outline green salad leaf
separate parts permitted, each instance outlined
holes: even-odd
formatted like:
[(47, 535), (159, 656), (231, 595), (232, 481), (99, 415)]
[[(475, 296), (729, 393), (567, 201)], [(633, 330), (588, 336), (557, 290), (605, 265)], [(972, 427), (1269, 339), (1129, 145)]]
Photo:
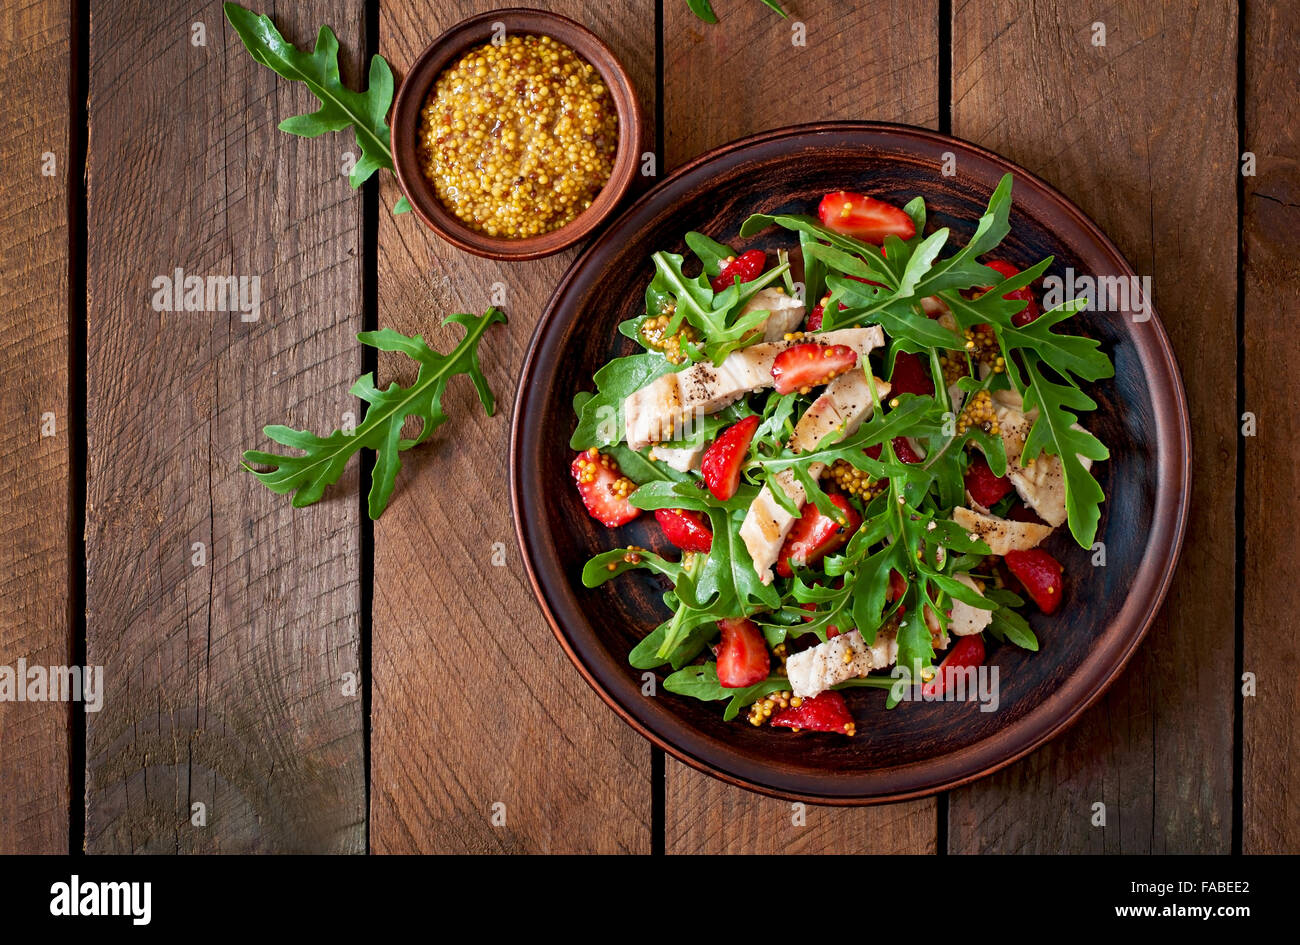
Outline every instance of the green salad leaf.
[[(470, 378), (489, 417), (494, 413), (495, 402), (479, 363), (478, 345), (489, 325), (506, 322), (503, 312), (491, 307), (481, 316), (454, 313), (443, 322), (460, 324), (467, 332), (451, 354), (443, 355), (429, 348), (420, 335), (409, 337), (389, 329), (359, 333), (358, 340), (379, 350), (404, 353), (420, 365), (416, 381), (408, 388), (394, 383), (384, 390), (376, 388), (372, 373), (361, 376), (349, 392), (368, 404), (364, 417), (354, 430), (335, 430), (326, 437), (280, 425), (265, 426), (264, 434), (277, 443), (302, 451), (302, 455), (286, 455), (254, 450), (243, 453), (244, 466), (270, 490), (279, 494), (293, 493), (292, 506), (302, 507), (319, 501), (327, 487), (338, 480), (351, 456), (366, 447), (376, 452), (368, 504), (370, 518), (378, 518), (388, 504), (401, 463), (400, 453), (426, 440), (446, 419), (440, 401), (451, 378), (462, 373)], [(421, 420), (421, 430), (414, 439), (402, 438), (401, 431), (406, 418), (414, 416)], [(270, 471), (255, 471), (249, 464), (272, 466)]]
[(676, 694), (689, 696), (704, 701), (730, 700), (724, 712), (724, 721), (730, 721), (738, 715), (741, 708), (756, 701), (773, 692), (789, 688), (789, 681), (786, 677), (773, 675), (754, 685), (740, 689), (723, 687), (718, 679), (716, 663), (709, 662), (702, 665), (693, 665), (682, 668), (665, 679), (663, 688)]
[[(313, 51), (309, 53), (301, 51), (283, 37), (268, 16), (256, 14), (233, 2), (223, 4), (226, 17), (255, 61), (287, 79), (304, 83), (321, 104), (317, 111), (284, 119), (279, 126), (282, 131), (299, 136), (313, 138), (325, 133), (353, 129), (361, 156), (350, 173), (350, 184), (355, 190), (379, 168), (394, 169), (390, 145), (390, 131), (386, 118), (394, 93), (394, 78), (390, 67), (382, 56), (375, 55), (370, 62), (367, 91), (359, 93), (350, 90), (341, 83), (338, 59), (339, 43), (329, 26), (321, 26)], [(408, 200), (403, 196), (392, 212), (401, 213), (411, 209)]]

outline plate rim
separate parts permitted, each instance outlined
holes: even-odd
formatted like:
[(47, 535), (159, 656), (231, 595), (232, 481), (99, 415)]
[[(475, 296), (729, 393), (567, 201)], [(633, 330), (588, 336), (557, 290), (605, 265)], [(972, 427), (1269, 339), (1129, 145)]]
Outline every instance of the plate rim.
[[(612, 694), (581, 657), (555, 613), (530, 555), (529, 526), (522, 509), (523, 413), (544, 336), (559, 319), (558, 305), (577, 275), (611, 233), (681, 179), (736, 152), (775, 141), (836, 132), (853, 132), (897, 137), (910, 151), (918, 138), (934, 144), (952, 144), (1012, 173), (1049, 197), (1106, 252), (1122, 264), (1121, 274), (1136, 275), (1131, 263), (1110, 238), (1082, 209), (1049, 182), (995, 152), (959, 137), (904, 123), (849, 120), (800, 123), (744, 136), (708, 150), (674, 170), (639, 197), (598, 232), (566, 269), (545, 305), (528, 342), (512, 407), (508, 470), (512, 517), (519, 548), (536, 602), (567, 657), (604, 703), (645, 739), (692, 768), (724, 782), (770, 797), (835, 806), (865, 806), (927, 797), (979, 780), (1013, 764), (1062, 734), (1093, 706), (1121, 675), (1158, 616), (1176, 572), (1186, 536), (1193, 476), (1191, 427), (1182, 372), (1155, 305), (1148, 323), (1153, 356), (1168, 370), (1151, 378), (1151, 405), (1159, 431), (1162, 421), (1174, 421), (1157, 442), (1171, 439), (1173, 449), (1157, 465), (1155, 509), (1169, 491), (1174, 521), (1164, 524), (1169, 563), (1148, 587), (1137, 631), (1081, 664), (1046, 699), (1008, 726), (956, 752), (884, 769), (891, 773), (939, 767), (935, 779), (922, 785), (879, 793), (825, 793), (770, 784), (719, 767), (685, 749), (651, 728)], [(988, 764), (974, 758), (972, 770), (946, 775), (943, 761), (1006, 741), (1022, 728), (1038, 728)], [(1082, 676), (1084, 693), (1062, 709), (1064, 687)], [(1079, 672), (1094, 661), (1100, 665), (1089, 674)], [(1151, 554), (1148, 550), (1138, 568), (1141, 575)]]

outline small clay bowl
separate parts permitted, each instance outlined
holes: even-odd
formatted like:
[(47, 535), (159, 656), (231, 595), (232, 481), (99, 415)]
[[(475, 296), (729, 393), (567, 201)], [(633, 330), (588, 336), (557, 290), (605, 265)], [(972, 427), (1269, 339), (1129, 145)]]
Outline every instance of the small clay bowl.
[[(527, 260), (553, 254), (586, 237), (615, 211), (633, 181), (638, 164), (643, 135), (641, 110), (629, 75), (602, 40), (581, 25), (562, 16), (534, 9), (506, 9), (492, 11), (464, 20), (435, 39), (416, 60), (397, 92), (391, 125), (391, 144), (396, 176), (416, 215), (446, 241), (474, 255), (501, 260)], [(609, 179), (587, 210), (564, 226), (538, 236), (516, 239), (492, 237), (467, 227), (442, 204), (420, 166), (416, 143), (420, 112), (437, 77), (467, 49), (489, 42), (503, 28), (507, 34), (547, 35), (569, 47), (599, 71), (613, 99), (618, 118), (619, 138), (613, 168)]]

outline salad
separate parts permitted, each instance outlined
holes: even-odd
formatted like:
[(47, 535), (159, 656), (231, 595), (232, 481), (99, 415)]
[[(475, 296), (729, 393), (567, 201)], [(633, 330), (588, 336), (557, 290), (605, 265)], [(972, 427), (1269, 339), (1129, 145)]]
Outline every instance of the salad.
[[(1078, 421), (1097, 405), (1081, 386), (1113, 375), (1113, 364), (1094, 339), (1056, 329), (1088, 306), (1078, 298), (1044, 312), (1033, 290), (1052, 258), (1020, 271), (997, 255), (1010, 227), (1012, 177), (1005, 176), (965, 246), (953, 246), (947, 227), (927, 232), (925, 201), (919, 196), (902, 208), (861, 193), (827, 193), (812, 215), (753, 215), (739, 229), (742, 240), (773, 226), (787, 232), (802, 261), (802, 283), (795, 283), (788, 250), (738, 252), (696, 231), (684, 240), (695, 260), (657, 251), (643, 313), (618, 326), (642, 350), (603, 365), (575, 402), (573, 480), (588, 514), (612, 530), (611, 546), (586, 562), (581, 579), (591, 588), (632, 569), (647, 569), (667, 579), (663, 600), (671, 614), (632, 649), (628, 660), (639, 669), (667, 668), (666, 690), (725, 705), (724, 719), (745, 711), (751, 724), (853, 735), (856, 727), (842, 691), (855, 686), (889, 689), (885, 703), (949, 697), (985, 658), (985, 636), (1036, 652), (1039, 644), (1024, 615), (1031, 605), (1046, 615), (1059, 611), (1067, 590), (1062, 565), (1040, 544), (1063, 524), (1084, 549), (1093, 546), (1104, 496), (1090, 465), (1109, 456), (1106, 447)], [(654, 515), (662, 539), (653, 550), (619, 543), (617, 529), (644, 514)]]

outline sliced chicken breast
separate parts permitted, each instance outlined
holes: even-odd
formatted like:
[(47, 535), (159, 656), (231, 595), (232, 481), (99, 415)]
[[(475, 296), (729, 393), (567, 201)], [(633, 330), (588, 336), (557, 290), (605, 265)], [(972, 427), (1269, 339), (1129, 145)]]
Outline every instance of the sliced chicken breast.
[(1053, 527), (1036, 523), (1013, 521), (958, 506), (953, 511), (952, 520), (987, 544), (994, 555), (1004, 555), (1011, 550), (1027, 550), (1035, 547), (1053, 531)]
[(883, 344), (883, 334), (878, 325), (806, 335), (803, 339), (759, 343), (732, 353), (718, 366), (708, 363), (698, 363), (677, 372), (664, 375), (629, 395), (623, 404), (626, 441), (631, 448), (639, 450), (653, 443), (685, 438), (691, 420), (718, 411), (750, 391), (772, 386), (772, 366), (779, 352), (801, 342), (847, 345), (856, 351), (863, 364), (871, 350)]
[[(828, 435), (838, 432), (840, 438), (851, 435), (871, 413), (874, 406), (870, 388), (864, 371), (855, 369), (833, 380), (797, 422), (789, 446), (798, 453), (813, 449)], [(772, 565), (776, 562), (787, 533), (797, 517), (779, 505), (771, 490), (775, 487), (783, 489), (796, 508), (801, 508), (808, 497), (790, 470), (782, 470), (769, 479), (751, 505), (739, 531), (762, 582), (769, 585), (773, 579)], [(878, 398), (883, 402), (888, 396), (891, 385), (877, 378), (874, 382)], [(825, 466), (820, 463), (812, 463), (807, 467), (810, 477), (818, 478)]]
[(756, 293), (742, 308), (738, 318), (756, 310), (766, 310), (771, 314), (761, 325), (764, 341), (769, 342), (783, 340), (785, 334), (793, 332), (804, 318), (805, 310), (803, 303), (788, 294), (782, 289), (774, 287), (767, 287)]
[[(949, 630), (956, 636), (972, 635), (980, 632), (992, 622), (992, 611), (978, 608), (953, 598), (949, 618)], [(982, 595), (982, 590), (968, 574), (958, 574), (956, 580)]]
[(706, 446), (673, 448), (660, 445), (655, 445), (650, 452), (650, 458), (659, 461), (680, 472), (688, 472), (698, 468)]
[(787, 659), (786, 666), (793, 696), (804, 698), (810, 698), (831, 687), (848, 679), (868, 675), (871, 671), (888, 667), (896, 661), (898, 649), (895, 631), (878, 631), (873, 644), (868, 645), (856, 629), (832, 638), (811, 648), (792, 655)]
[[(1059, 526), (1067, 520), (1065, 483), (1062, 460), (1057, 456), (1041, 452), (1028, 465), (1020, 462), (1025, 443), (1037, 414), (1037, 410), (1025, 415), (1017, 406), (1008, 406), (1008, 398), (1003, 398), (995, 410), (1008, 462), (1007, 476), (1024, 502), (1044, 521), (1053, 526)], [(1079, 459), (1085, 469), (1091, 468), (1091, 460), (1080, 455)], [(1083, 429), (1077, 423), (1074, 428)]]

